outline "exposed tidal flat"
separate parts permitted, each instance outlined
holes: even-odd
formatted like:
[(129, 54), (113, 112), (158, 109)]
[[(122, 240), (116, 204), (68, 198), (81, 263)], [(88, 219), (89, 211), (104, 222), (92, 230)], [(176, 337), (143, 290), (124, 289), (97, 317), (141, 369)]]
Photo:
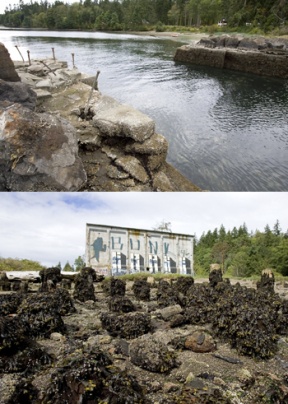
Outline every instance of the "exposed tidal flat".
[(29, 49), (32, 58), (43, 57), (51, 57), (53, 46), (57, 58), (65, 60), (72, 66), (71, 52), (75, 54), (75, 64), (79, 70), (91, 75), (100, 69), (99, 84), (100, 91), (143, 112), (155, 121), (157, 132), (165, 136), (169, 143), (168, 161), (191, 181), (203, 189), (214, 191), (287, 191), (288, 187), (288, 124), (287, 120), (288, 110), (287, 80), (276, 79), (241, 73), (175, 63), (173, 57), (177, 47), (203, 36), (185, 35), (173, 33), (153, 33), (139, 34), (79, 32), (20, 31), (0, 31), (0, 42), (4, 43), (13, 59), (21, 59), (15, 47), (17, 44), (25, 58)]

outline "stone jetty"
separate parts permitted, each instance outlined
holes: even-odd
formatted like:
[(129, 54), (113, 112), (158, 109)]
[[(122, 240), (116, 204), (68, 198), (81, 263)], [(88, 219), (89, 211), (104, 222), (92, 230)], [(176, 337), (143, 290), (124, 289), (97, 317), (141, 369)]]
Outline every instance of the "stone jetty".
[(257, 75), (274, 77), (288, 79), (288, 40), (279, 38), (266, 38), (262, 37), (248, 38), (237, 36), (220, 35), (222, 36), (212, 36), (203, 38), (196, 43), (182, 46), (176, 50), (174, 57), (175, 62), (183, 62), (198, 65), (209, 66), (223, 69), (227, 69), (257, 74)]
[(0, 168), (2, 175), (0, 179), (0, 191), (161, 191), (201, 191), (167, 162), (168, 143), (164, 136), (156, 133), (154, 120), (129, 106), (121, 104), (113, 98), (102, 94), (98, 89), (97, 77), (90, 77), (81, 73), (75, 66), (69, 70), (67, 63), (54, 58), (42, 60), (30, 60), (26, 62), (12, 62), (5, 46), (0, 43), (0, 147), (3, 152), (0, 158)]

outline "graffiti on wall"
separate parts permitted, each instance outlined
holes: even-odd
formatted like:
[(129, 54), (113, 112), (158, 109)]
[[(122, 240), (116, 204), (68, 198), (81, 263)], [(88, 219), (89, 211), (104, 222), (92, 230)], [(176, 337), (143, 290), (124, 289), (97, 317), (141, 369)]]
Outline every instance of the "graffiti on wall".
[(98, 237), (97, 240), (96, 238), (92, 244), (93, 249), (94, 253), (94, 257), (93, 255), (92, 258), (96, 258), (96, 259), (99, 263), (100, 253), (101, 252), (106, 252), (107, 248), (107, 246), (104, 242), (102, 237)]
[(183, 274), (192, 273), (193, 269), (193, 236), (185, 236), (185, 238), (178, 234), (170, 234), (168, 235), (150, 231), (119, 228), (114, 228), (102, 226), (98, 227), (92, 225), (88, 225), (87, 240), (87, 261), (97, 268), (105, 267), (109, 269), (110, 273), (122, 274), (128, 271), (135, 272), (142, 271), (174, 273), (178, 272)]

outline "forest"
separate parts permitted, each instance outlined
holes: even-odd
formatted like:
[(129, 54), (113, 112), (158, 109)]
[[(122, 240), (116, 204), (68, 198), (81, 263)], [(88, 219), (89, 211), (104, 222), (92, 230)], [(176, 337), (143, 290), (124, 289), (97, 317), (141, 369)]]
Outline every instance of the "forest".
[[(225, 31), (244, 31), (255, 34), (272, 32), (280, 35), (288, 33), (287, 17), (288, 13), (288, 4), (287, 0), (191, 0), (83, 0), (70, 4), (58, 0), (49, 4), (47, 0), (35, 1), (31, 0), (29, 4), (24, 4), (23, 0), (19, 0), (18, 4), (6, 8), (4, 14), (0, 14), (0, 25), (13, 28), (44, 28), (52, 30), (106, 30), (113, 31), (146, 30), (155, 29), (159, 31), (178, 29), (195, 30), (201, 28), (211, 33), (218, 30)], [(227, 25), (218, 27), (218, 22), (223, 20), (227, 21)]]
[(231, 230), (226, 231), (225, 227), (222, 225), (217, 229), (202, 234), (200, 238), (195, 240), (194, 265), (196, 273), (205, 275), (209, 273), (211, 263), (216, 263), (220, 265), (224, 275), (235, 277), (250, 277), (255, 275), (259, 276), (264, 269), (272, 269), (274, 272), (284, 276), (288, 276), (288, 231), (282, 232), (279, 221), (276, 222), (272, 229), (266, 224), (264, 231), (249, 232), (245, 223), (238, 228), (235, 227)]

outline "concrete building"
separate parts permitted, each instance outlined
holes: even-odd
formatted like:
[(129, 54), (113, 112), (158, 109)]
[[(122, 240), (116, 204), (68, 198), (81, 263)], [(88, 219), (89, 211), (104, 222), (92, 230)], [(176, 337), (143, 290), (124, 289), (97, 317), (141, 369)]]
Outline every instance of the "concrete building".
[(129, 273), (143, 272), (158, 273), (156, 272), (169, 273), (176, 273), (184, 275), (194, 275), (193, 266), (193, 235), (182, 234), (156, 230), (149, 230), (92, 224), (86, 224), (86, 265), (93, 267), (100, 273), (107, 275), (121, 275)]

